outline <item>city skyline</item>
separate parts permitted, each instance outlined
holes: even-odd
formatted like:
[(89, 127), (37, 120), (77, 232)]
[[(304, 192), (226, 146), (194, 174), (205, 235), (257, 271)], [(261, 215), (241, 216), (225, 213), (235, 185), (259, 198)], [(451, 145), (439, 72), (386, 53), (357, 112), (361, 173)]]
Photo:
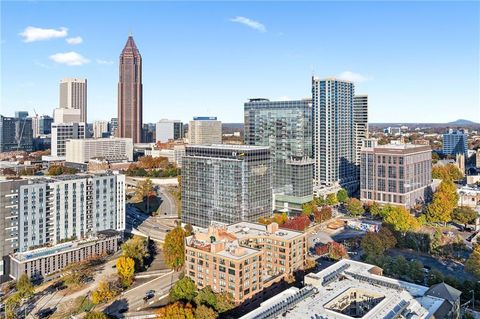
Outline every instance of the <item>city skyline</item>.
[[(310, 78), (312, 73), (321, 78), (332, 76), (354, 80), (357, 94), (369, 94), (371, 122), (447, 122), (462, 118), (480, 122), (478, 66), (479, 46), (479, 4), (474, 2), (453, 3), (385, 3), (377, 2), (277, 4), (261, 3), (167, 3), (151, 2), (134, 4), (139, 18), (124, 19), (133, 8), (130, 2), (117, 2), (112, 10), (111, 3), (94, 3), (95, 9), (81, 3), (53, 3), (39, 2), (6, 2), (3, 6), (2, 27), (2, 74), (7, 81), (2, 81), (2, 104), (4, 111), (27, 110), (32, 116), (34, 107), (39, 114), (51, 114), (58, 103), (58, 81), (66, 77), (88, 78), (89, 86), (89, 122), (109, 119), (116, 116), (118, 69), (118, 56), (130, 29), (141, 49), (145, 66), (143, 71), (144, 93), (144, 122), (155, 122), (162, 118), (175, 118), (186, 122), (194, 115), (211, 115), (226, 123), (243, 121), (243, 105), (249, 98), (264, 97), (274, 100), (310, 98)], [(110, 13), (102, 22), (102, 27), (83, 23), (87, 14), (93, 21), (108, 9)], [(157, 11), (156, 17), (150, 18), (146, 11)]]

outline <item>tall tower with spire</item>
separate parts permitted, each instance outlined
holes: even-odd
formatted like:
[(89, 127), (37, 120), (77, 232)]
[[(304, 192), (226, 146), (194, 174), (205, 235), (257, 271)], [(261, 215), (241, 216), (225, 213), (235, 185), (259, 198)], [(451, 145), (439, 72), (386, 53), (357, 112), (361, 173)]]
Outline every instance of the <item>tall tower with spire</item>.
[(119, 62), (118, 104), (118, 124), (117, 135), (120, 137), (132, 138), (134, 143), (140, 143), (142, 135), (143, 98), (142, 75), (142, 61), (141, 56), (132, 36), (130, 32), (127, 42), (120, 55)]

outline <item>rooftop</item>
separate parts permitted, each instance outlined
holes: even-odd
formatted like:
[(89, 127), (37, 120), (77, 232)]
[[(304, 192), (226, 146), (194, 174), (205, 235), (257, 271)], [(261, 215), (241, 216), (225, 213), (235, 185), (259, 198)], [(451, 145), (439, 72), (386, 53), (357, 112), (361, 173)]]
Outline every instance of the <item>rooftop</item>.
[(426, 287), (397, 280), (375, 274), (378, 267), (368, 264), (344, 259), (325, 269), (315, 274), (311, 273), (305, 276), (305, 287), (301, 289), (292, 288), (262, 303), (260, 307), (240, 318), (242, 319), (281, 318), (340, 319), (360, 318), (367, 319), (391, 319), (399, 317), (420, 319), (433, 318), (438, 314), (437, 310), (444, 312), (445, 303), (446, 299), (428, 294), (429, 289)]
[(195, 148), (216, 149), (237, 150), (258, 150), (269, 149), (269, 147), (267, 146), (262, 146), (244, 145), (224, 144), (219, 144), (203, 145), (189, 144), (191, 145), (186, 145), (186, 148), (191, 148), (195, 147)]

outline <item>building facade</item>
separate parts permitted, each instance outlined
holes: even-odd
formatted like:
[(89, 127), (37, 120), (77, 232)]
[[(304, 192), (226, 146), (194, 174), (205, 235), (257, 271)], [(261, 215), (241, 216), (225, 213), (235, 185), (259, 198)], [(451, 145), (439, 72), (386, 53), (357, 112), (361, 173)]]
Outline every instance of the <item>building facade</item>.
[(361, 167), (360, 171), (361, 187), (360, 197), (362, 201), (369, 202), (376, 202), (382, 204), (388, 204), (401, 205), (407, 208), (411, 208), (417, 204), (425, 203), (430, 199), (432, 191), (431, 187), (432, 183), (432, 177), (431, 173), (432, 163), (431, 150), (430, 146), (407, 144), (389, 144), (367, 148), (363, 148), (361, 154)]
[(151, 156), (154, 157), (165, 157), (168, 159), (169, 163), (175, 164), (177, 167), (181, 168), (182, 164), (182, 159), (184, 155), (185, 157), (186, 152), (185, 149), (185, 145), (174, 145), (170, 148), (155, 149), (149, 150), (145, 150), (145, 155)]
[(183, 124), (180, 120), (174, 120), (162, 119), (156, 123), (156, 142), (166, 143), (170, 140), (175, 140), (184, 138), (183, 130), (184, 132)]
[(359, 168), (361, 158), (360, 154), (363, 146), (363, 141), (368, 138), (368, 95), (354, 95), (354, 106), (353, 110), (355, 135), (356, 153), (356, 164)]
[(99, 138), (106, 137), (105, 134), (108, 134), (109, 136), (109, 125), (110, 125), (108, 121), (94, 121), (93, 124), (93, 137), (95, 138)]
[(51, 125), (53, 122), (53, 118), (49, 116), (45, 115), (40, 116), (36, 115), (35, 117), (32, 117), (32, 124), (33, 138), (37, 138), (43, 135), (47, 135), (51, 134)]
[(306, 235), (302, 232), (280, 229), (277, 224), (263, 225), (245, 222), (228, 225), (214, 223), (207, 229), (196, 229), (194, 235), (186, 238), (185, 253), (185, 265), (186, 273), (196, 284), (200, 288), (210, 285), (215, 292), (228, 292), (232, 294), (237, 305), (254, 298), (265, 288), (281, 280), (293, 275), (296, 271), (304, 269), (307, 250)]
[(443, 134), (443, 155), (449, 155), (454, 156), (457, 154), (467, 154), (468, 148), (467, 141), (469, 136), (462, 131), (459, 130), (455, 131), (451, 130), (447, 133)]
[(317, 185), (328, 186), (338, 183), (352, 194), (358, 189), (358, 170), (356, 164), (356, 147), (354, 112), (354, 87), (353, 83), (332, 78), (322, 80), (314, 77), (312, 79), (312, 95), (314, 130), (313, 135), (313, 154), (315, 162), (314, 171), (314, 177)]
[(87, 122), (87, 80), (78, 78), (65, 78), (60, 81), (60, 92), (59, 107), (65, 109), (76, 109), (80, 110), (80, 120), (77, 122)]
[(97, 139), (71, 139), (66, 142), (65, 146), (66, 154), (65, 154), (67, 162), (86, 164), (90, 159), (97, 158), (102, 158), (110, 162), (129, 162), (133, 161), (133, 143), (131, 138), (99, 138)]
[(182, 222), (202, 227), (207, 227), (211, 221), (217, 221), (225, 223), (231, 223), (243, 221), (257, 221), (261, 217), (270, 216), (272, 209), (272, 188), (270, 152), (268, 147), (229, 145), (213, 145), (209, 146), (193, 145), (186, 145), (186, 154), (182, 159)]
[(54, 110), (54, 123), (80, 123), (81, 121), (81, 110), (79, 109), (57, 108), (55, 109)]
[(5, 117), (0, 114), (0, 152), (22, 151), (31, 152), (33, 149), (33, 138), (32, 119), (27, 117)]
[(117, 137), (132, 138), (134, 143), (138, 143), (142, 142), (143, 100), (142, 69), (142, 58), (132, 36), (129, 36), (120, 56), (119, 63), (118, 103), (118, 120)]
[(41, 279), (56, 272), (60, 271), (69, 265), (89, 259), (103, 256), (115, 253), (119, 250), (119, 241), (121, 237), (119, 233), (106, 231), (98, 233), (85, 239), (77, 240), (59, 244), (49, 247), (40, 248), (24, 252), (15, 253), (10, 256), (10, 277), (17, 281), (24, 273), (33, 280), (37, 279)]
[(54, 157), (64, 157), (66, 154), (66, 142), (71, 139), (86, 139), (86, 123), (52, 123), (51, 149), (51, 155)]
[(221, 121), (218, 121), (216, 117), (194, 117), (192, 121), (189, 122), (188, 131), (188, 138), (190, 144), (198, 145), (221, 144), (222, 142), (222, 125)]
[[(295, 189), (294, 184), (298, 186), (299, 176), (295, 176), (295, 162), (312, 158), (312, 128), (313, 130), (311, 100), (283, 101), (271, 101), (267, 99), (252, 99), (244, 105), (244, 137), (246, 145), (269, 146), (271, 155), (274, 192), (288, 195), (311, 196), (313, 191), (312, 179), (303, 181), (311, 187), (302, 187)], [(306, 165), (307, 168), (313, 169), (313, 165)], [(313, 174), (306, 174), (307, 179)]]

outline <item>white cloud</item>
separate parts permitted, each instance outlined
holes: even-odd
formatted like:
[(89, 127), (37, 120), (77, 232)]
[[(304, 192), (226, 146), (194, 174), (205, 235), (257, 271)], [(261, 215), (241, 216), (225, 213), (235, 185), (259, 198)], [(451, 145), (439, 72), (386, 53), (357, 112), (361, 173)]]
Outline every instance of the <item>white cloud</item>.
[(72, 51), (70, 52), (62, 53), (58, 53), (50, 56), (49, 58), (53, 61), (60, 64), (63, 64), (71, 66), (77, 66), (85, 64), (90, 62), (91, 61), (84, 57), (80, 54)]
[(361, 83), (361, 82), (365, 82), (371, 80), (371, 78), (367, 76), (361, 75), (363, 74), (356, 73), (349, 71), (345, 71), (336, 76), (338, 79), (347, 81)]
[(24, 38), (23, 41), (28, 43), (29, 42), (41, 41), (53, 39), (58, 38), (66, 37), (68, 33), (68, 29), (64, 27), (57, 29), (46, 29), (29, 26), (23, 31), (19, 35)]
[(96, 59), (96, 61), (98, 64), (105, 65), (109, 65), (113, 64), (113, 61), (100, 59)]
[(259, 22), (245, 17), (239, 16), (236, 17), (229, 20), (232, 22), (239, 23), (249, 27), (256, 30), (260, 32), (266, 32), (266, 26)]
[(78, 36), (77, 37), (67, 38), (66, 41), (68, 44), (73, 45), (81, 44), (83, 41), (82, 37)]

